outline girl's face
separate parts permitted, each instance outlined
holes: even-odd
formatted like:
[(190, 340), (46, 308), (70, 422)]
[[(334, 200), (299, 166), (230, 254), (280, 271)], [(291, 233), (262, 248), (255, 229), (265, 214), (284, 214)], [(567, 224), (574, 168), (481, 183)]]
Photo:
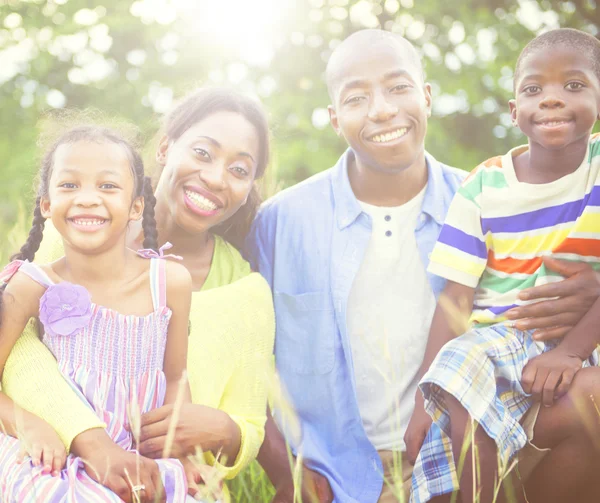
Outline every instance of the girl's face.
[(62, 144), (55, 150), (47, 197), (42, 198), (40, 205), (43, 217), (50, 219), (65, 241), (65, 246), (89, 253), (96, 253), (109, 249), (125, 237), (129, 221), (141, 219), (143, 209), (143, 198), (132, 199), (134, 192), (134, 180), (129, 157), (124, 147), (108, 142), (80, 141), (72, 144)]
[(235, 112), (221, 111), (210, 115), (193, 125), (174, 142), (167, 137), (163, 138), (157, 152), (157, 160), (164, 168), (158, 183), (156, 194), (157, 198), (166, 200), (170, 215), (179, 228), (191, 233), (201, 233), (227, 220), (245, 203), (251, 189), (255, 177), (259, 152), (259, 139), (256, 129), (246, 118)]

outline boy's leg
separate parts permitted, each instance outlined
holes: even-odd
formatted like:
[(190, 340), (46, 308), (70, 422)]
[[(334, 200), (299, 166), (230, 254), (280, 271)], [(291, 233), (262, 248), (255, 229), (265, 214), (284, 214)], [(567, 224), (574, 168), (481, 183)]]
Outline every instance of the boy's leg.
[(548, 408), (542, 407), (535, 424), (533, 443), (538, 447), (552, 449), (542, 460), (525, 483), (527, 497), (531, 503), (547, 503), (569, 501), (598, 501), (598, 493), (586, 494), (590, 487), (597, 486), (598, 468), (600, 461), (600, 368), (596, 367), (583, 368), (577, 373), (568, 393), (557, 401), (553, 406)]
[[(460, 494), (459, 498), (463, 503), (477, 501), (484, 503), (495, 501), (503, 501), (504, 495), (503, 491), (499, 492), (498, 497), (494, 498), (495, 488), (499, 482), (498, 471), (498, 455), (495, 441), (486, 434), (484, 430), (476, 425), (473, 433), (471, 427), (472, 423), (470, 415), (467, 411), (454, 396), (444, 392), (444, 399), (451, 419), (450, 428), (454, 461), (459, 475)], [(511, 477), (513, 497), (510, 501), (521, 501), (520, 496), (521, 491), (515, 477)], [(472, 441), (464, 456), (464, 462), (461, 469), (460, 463), (463, 445)], [(476, 451), (475, 466), (473, 466), (472, 449), (473, 444), (477, 447)]]

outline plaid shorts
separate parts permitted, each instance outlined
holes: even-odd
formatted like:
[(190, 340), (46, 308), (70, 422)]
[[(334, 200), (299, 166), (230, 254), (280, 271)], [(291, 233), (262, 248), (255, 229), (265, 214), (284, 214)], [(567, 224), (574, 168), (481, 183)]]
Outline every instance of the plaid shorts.
[[(415, 503), (425, 502), (436, 496), (456, 491), (459, 487), (450, 438), (450, 418), (444, 404), (441, 389), (451, 394), (461, 403), (486, 434), (496, 442), (501, 462), (507, 466), (517, 452), (523, 448), (529, 439), (520, 421), (534, 403), (532, 397), (524, 392), (520, 381), (523, 368), (533, 358), (555, 347), (557, 343), (544, 343), (533, 340), (531, 331), (518, 331), (504, 322), (495, 325), (474, 329), (446, 344), (442, 349), (421, 381), (420, 386), (425, 398), (425, 408), (434, 421), (424, 441), (413, 471), (411, 501)], [(598, 356), (595, 352), (582, 366), (598, 365)]]

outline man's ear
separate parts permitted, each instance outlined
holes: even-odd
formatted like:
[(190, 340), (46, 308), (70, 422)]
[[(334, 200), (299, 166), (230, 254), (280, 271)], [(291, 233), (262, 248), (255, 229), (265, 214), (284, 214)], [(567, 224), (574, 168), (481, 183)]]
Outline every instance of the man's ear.
[(48, 198), (44, 196), (40, 198), (40, 202), (39, 204), (41, 213), (44, 218), (47, 219), (51, 217), (50, 206), (50, 202)]
[(163, 135), (159, 143), (159, 145), (156, 151), (156, 160), (159, 164), (159, 165), (164, 167), (166, 163), (168, 151), (170, 144), (169, 136)]
[(340, 130), (338, 121), (337, 114), (333, 105), (329, 105), (327, 109), (329, 113), (330, 123), (337, 135), (340, 136), (341, 134), (341, 130)]
[(511, 99), (508, 103), (511, 116), (511, 121), (512, 119), (513, 126), (518, 126), (517, 119), (517, 110), (516, 101), (515, 99)]
[(431, 117), (432, 109), (432, 99), (431, 86), (429, 83), (425, 83), (424, 86), (424, 93), (426, 102), (427, 118)]
[(144, 205), (144, 197), (138, 197), (133, 200), (130, 210), (130, 215), (128, 219), (138, 221), (143, 217)]

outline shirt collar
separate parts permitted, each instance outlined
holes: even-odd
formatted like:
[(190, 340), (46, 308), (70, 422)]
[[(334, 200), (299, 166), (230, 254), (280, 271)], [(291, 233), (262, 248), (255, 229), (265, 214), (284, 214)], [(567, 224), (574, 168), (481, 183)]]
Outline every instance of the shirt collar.
[[(332, 188), (335, 205), (336, 218), (338, 227), (342, 229), (352, 224), (363, 211), (353, 192), (348, 175), (348, 165), (355, 155), (349, 147), (344, 153), (333, 168), (332, 181)], [(448, 204), (446, 187), (441, 165), (434, 157), (426, 152), (426, 161), (428, 172), (428, 181), (421, 210), (435, 220), (438, 224), (442, 225)]]

